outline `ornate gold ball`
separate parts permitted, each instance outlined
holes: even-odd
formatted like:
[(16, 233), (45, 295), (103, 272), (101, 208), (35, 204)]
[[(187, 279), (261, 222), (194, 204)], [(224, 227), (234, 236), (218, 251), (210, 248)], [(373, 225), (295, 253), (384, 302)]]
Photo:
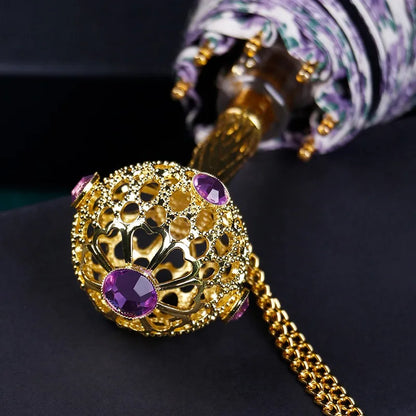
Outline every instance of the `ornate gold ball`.
[(233, 203), (224, 185), (215, 177), (174, 163), (162, 162), (147, 162), (117, 170), (101, 181), (97, 174), (82, 179), (73, 190), (73, 205), (76, 209), (72, 230), (72, 261), (78, 280), (98, 310), (118, 325), (148, 335), (172, 335), (190, 332), (203, 327), (217, 318), (228, 321), (238, 318), (247, 306), (249, 291), (245, 285), (251, 250), (245, 225), (237, 208)]

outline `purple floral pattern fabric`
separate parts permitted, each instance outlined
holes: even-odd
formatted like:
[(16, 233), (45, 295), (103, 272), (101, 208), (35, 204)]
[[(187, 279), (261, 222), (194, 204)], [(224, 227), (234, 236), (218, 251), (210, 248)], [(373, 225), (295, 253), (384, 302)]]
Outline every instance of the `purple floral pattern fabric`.
[[(177, 77), (194, 86), (199, 78), (199, 69), (194, 66), (193, 59), (200, 45), (209, 40), (215, 55), (223, 55), (228, 53), (236, 41), (248, 39), (262, 31), (262, 41), (264, 48), (273, 45), (279, 37), (291, 55), (303, 62), (309, 61), (319, 65), (313, 82), (313, 95), (318, 109), (311, 114), (309, 122), (318, 152), (325, 153), (334, 150), (351, 140), (362, 130), (374, 124), (388, 121), (407, 111), (416, 104), (416, 0), (349, 0), (359, 13), (376, 47), (381, 77), (378, 91), (373, 91), (372, 66), (359, 29), (340, 0), (200, 0), (186, 31), (185, 45), (175, 64)], [(203, 140), (209, 132), (210, 127), (198, 125), (195, 121), (201, 105), (197, 92), (191, 87), (184, 104), (188, 110), (187, 122), (194, 130), (197, 140)], [(263, 148), (270, 149), (285, 147), (298, 147), (302, 138), (299, 132), (288, 130), (281, 135), (261, 144)], [(340, 122), (328, 136), (320, 136), (316, 131), (317, 121), (322, 113), (327, 113)], [(376, 108), (371, 108), (376, 92), (379, 98)]]

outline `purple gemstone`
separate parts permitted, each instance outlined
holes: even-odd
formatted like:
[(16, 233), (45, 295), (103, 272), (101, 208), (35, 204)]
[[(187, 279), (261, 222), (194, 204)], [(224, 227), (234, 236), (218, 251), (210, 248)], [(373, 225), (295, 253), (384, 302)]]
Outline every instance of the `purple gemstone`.
[(207, 201), (213, 204), (218, 205), (224, 205), (228, 202), (230, 198), (227, 190), (223, 183), (220, 180), (213, 176), (205, 173), (201, 173), (194, 176), (193, 181), (193, 185), (198, 194)]
[(246, 298), (233, 315), (230, 321), (235, 321), (241, 318), (248, 308), (249, 306), (249, 297), (247, 296)]
[(88, 183), (91, 181), (94, 175), (89, 175), (81, 178), (80, 180), (75, 186), (71, 192), (72, 202), (76, 201), (83, 191)]
[(152, 312), (156, 305), (158, 299), (156, 290), (149, 278), (150, 272), (147, 270), (139, 271), (132, 269), (116, 269), (109, 273), (105, 278), (102, 287), (102, 292), (106, 300), (112, 308), (124, 316), (131, 318), (143, 317)]

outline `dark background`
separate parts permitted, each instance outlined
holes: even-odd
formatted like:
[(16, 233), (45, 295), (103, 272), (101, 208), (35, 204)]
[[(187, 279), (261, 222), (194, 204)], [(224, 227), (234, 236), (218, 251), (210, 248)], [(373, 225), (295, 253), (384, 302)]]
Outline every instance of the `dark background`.
[(0, 153), (0, 207), (7, 208), (69, 192), (81, 176), (97, 170), (103, 175), (117, 167), (146, 160), (165, 159), (186, 163), (190, 157), (192, 141), (184, 125), (184, 115), (180, 104), (171, 100), (170, 93), (174, 80), (172, 65), (181, 47), (187, 20), (195, 2), (190, 0), (172, 1), (129, 0), (121, 2), (94, 0), (86, 3), (67, 0), (56, 2), (45, 0), (35, 2), (19, 0), (0, 4), (0, 125), (2, 149)]

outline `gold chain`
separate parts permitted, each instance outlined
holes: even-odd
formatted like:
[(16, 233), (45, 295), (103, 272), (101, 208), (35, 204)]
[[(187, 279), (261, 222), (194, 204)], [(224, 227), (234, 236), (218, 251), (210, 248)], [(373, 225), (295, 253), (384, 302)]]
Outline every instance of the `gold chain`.
[(346, 389), (338, 383), (337, 379), (331, 372), (328, 366), (322, 362), (322, 358), (314, 351), (312, 345), (307, 342), (304, 335), (298, 331), (297, 326), (290, 320), (286, 311), (282, 308), (278, 299), (273, 297), (269, 286), (264, 281), (264, 272), (259, 269), (259, 258), (251, 253), (249, 272), (246, 280), (256, 298), (257, 304), (263, 312), (263, 318), (268, 325), (270, 334), (274, 337), (276, 346), (281, 349), (283, 358), (289, 361), (291, 370), (297, 374), (297, 378), (305, 385), (306, 391), (314, 397), (314, 402), (320, 406), (324, 415), (333, 416), (363, 416), (363, 411), (355, 405), (354, 399), (346, 394)]

